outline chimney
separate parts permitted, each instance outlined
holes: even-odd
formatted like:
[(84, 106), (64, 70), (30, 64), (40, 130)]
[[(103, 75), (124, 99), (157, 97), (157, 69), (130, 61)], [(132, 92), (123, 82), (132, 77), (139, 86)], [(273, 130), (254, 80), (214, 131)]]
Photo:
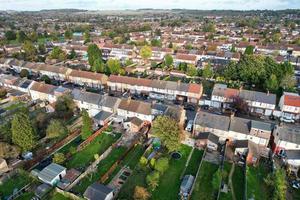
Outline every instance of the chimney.
[(270, 94), (269, 90), (267, 90), (267, 96), (271, 95)]
[(181, 84), (181, 80), (178, 80), (177, 83), (179, 86)]

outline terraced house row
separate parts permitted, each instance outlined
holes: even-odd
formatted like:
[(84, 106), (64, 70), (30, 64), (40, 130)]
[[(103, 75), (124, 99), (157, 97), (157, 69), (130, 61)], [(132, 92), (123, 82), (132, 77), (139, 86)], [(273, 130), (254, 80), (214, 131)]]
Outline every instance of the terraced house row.
[(67, 81), (75, 84), (88, 86), (90, 87), (102, 89), (108, 86), (109, 89), (113, 91), (129, 91), (132, 93), (141, 93), (149, 96), (156, 99), (166, 99), (173, 100), (177, 99), (194, 103), (198, 103), (201, 97), (202, 93), (202, 84), (174, 82), (170, 81), (152, 80), (146, 79), (112, 75), (108, 77), (104, 74), (96, 73), (85, 71), (76, 70), (64, 67), (37, 63), (27, 62), (17, 60), (16, 59), (3, 61), (1, 65), (3, 67), (9, 67), (14, 69), (19, 72), (23, 69), (27, 70), (32, 74), (42, 75), (46, 75), (50, 78), (56, 80), (63, 81)]
[(22, 78), (17, 77), (10, 75), (2, 75), (0, 77), (0, 86), (14, 89), (22, 92), (24, 96), (26, 95), (33, 100), (42, 100), (50, 103), (46, 107), (49, 112), (54, 111), (55, 103), (60, 96), (65, 95), (71, 95), (78, 108), (87, 110), (90, 116), (94, 118), (97, 124), (103, 125), (113, 119), (122, 122), (134, 120), (132, 121), (136, 122), (138, 118), (140, 122), (150, 122), (150, 124), (156, 115), (167, 115), (171, 116), (181, 124), (184, 124), (185, 111), (180, 106), (168, 106), (161, 104), (150, 103), (141, 101), (133, 100), (129, 98), (123, 99), (104, 94), (93, 93), (78, 89), (69, 89), (62, 86), (56, 86)]

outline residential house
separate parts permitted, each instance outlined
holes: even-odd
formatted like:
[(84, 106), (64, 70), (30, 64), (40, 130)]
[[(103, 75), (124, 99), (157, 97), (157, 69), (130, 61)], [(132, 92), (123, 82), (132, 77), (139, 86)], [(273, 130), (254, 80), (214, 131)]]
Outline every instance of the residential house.
[(91, 72), (85, 71), (76, 70), (72, 70), (68, 76), (68, 80), (73, 83), (75, 84), (82, 85), (90, 87), (97, 88), (101, 89), (105, 87), (103, 86), (106, 85), (108, 77), (106, 75), (98, 73)]
[(177, 100), (186, 101), (193, 103), (198, 103), (201, 97), (202, 93), (202, 85), (193, 83), (188, 84), (179, 82), (166, 81), (158, 80), (152, 80), (141, 78), (137, 78), (111, 75), (109, 78), (107, 83), (110, 90), (113, 91), (118, 91), (122, 92), (127, 91), (134, 94), (134, 93), (148, 95), (150, 98), (159, 99)]
[(30, 88), (29, 89), (30, 97), (31, 95), (32, 100), (39, 100), (39, 99), (44, 101), (48, 101), (48, 102), (52, 103), (56, 101), (56, 98), (54, 94), (55, 89), (57, 89), (57, 87), (52, 85), (47, 84), (40, 82), (34, 82)]
[(274, 139), (275, 140), (271, 141), (273, 152), (277, 154), (283, 154), (283, 151), (288, 150), (300, 150), (300, 126), (298, 125), (276, 125), (274, 129), (273, 134)]
[(152, 121), (154, 117), (151, 113), (151, 104), (145, 102), (128, 99), (122, 99), (117, 110), (117, 114), (125, 120), (132, 117), (136, 117), (144, 121), (152, 122)]
[(70, 72), (71, 74), (72, 69), (60, 66), (49, 65), (45, 64), (39, 64), (38, 67), (38, 71), (41, 75), (45, 75), (47, 76), (51, 79), (62, 81), (67, 80), (67, 76)]
[(90, 116), (94, 116), (100, 112), (101, 111), (100, 102), (103, 98), (103, 96), (99, 94), (90, 92), (82, 91), (78, 89), (73, 89), (72, 92), (73, 99), (76, 104), (81, 110), (84, 109), (88, 112)]
[(193, 126), (194, 128), (193, 132), (193, 136), (196, 138), (202, 134), (207, 132), (212, 133), (220, 137), (221, 140), (226, 141), (230, 123), (230, 117), (224, 116), (202, 111), (199, 111), (196, 115)]
[(281, 97), (279, 102), (279, 106), (282, 112), (282, 117), (289, 119), (296, 119), (296, 120), (300, 119), (300, 95), (299, 95), (295, 93), (290, 93), (284, 92), (283, 96)]
[(218, 108), (229, 108), (236, 99), (241, 99), (247, 103), (249, 108), (250, 113), (255, 113), (264, 115), (268, 116), (272, 114), (275, 109), (276, 103), (276, 95), (274, 94), (254, 91), (239, 89), (232, 89), (227, 87), (227, 85), (223, 84), (215, 84), (215, 85), (213, 89), (211, 100), (211, 106)]
[(175, 55), (174, 62), (177, 67), (180, 63), (185, 63), (190, 64), (196, 66), (197, 64), (197, 62), (198, 60), (196, 55), (184, 54), (180, 54), (178, 53)]

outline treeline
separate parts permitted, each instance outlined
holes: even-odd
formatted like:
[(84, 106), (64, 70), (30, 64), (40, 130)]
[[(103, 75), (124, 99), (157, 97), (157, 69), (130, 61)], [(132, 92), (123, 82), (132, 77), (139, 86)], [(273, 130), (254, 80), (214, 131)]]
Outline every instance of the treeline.
[(234, 81), (232, 82), (238, 83), (237, 85), (245, 84), (265, 91), (268, 91), (279, 94), (283, 91), (293, 91), (295, 87), (296, 83), (294, 76), (294, 67), (288, 62), (278, 63), (274, 61), (271, 57), (267, 57), (259, 55), (248, 55), (244, 54), (239, 62), (232, 62), (223, 68), (219, 69), (217, 74), (219, 80), (222, 80), (228, 83)]

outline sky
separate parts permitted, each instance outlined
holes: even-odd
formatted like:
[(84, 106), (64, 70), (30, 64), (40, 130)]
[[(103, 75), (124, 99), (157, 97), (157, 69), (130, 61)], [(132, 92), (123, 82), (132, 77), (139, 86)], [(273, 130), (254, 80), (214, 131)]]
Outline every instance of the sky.
[(272, 10), (289, 9), (300, 9), (300, 0), (0, 0), (0, 10), (28, 10), (33, 11), (45, 9), (53, 9), (72, 8), (92, 10), (113, 10), (136, 9), (144, 8), (163, 9), (172, 9), (176, 8), (185, 9), (189, 9), (210, 10), (215, 9), (219, 10), (221, 9), (244, 10), (258, 10), (268, 9)]

